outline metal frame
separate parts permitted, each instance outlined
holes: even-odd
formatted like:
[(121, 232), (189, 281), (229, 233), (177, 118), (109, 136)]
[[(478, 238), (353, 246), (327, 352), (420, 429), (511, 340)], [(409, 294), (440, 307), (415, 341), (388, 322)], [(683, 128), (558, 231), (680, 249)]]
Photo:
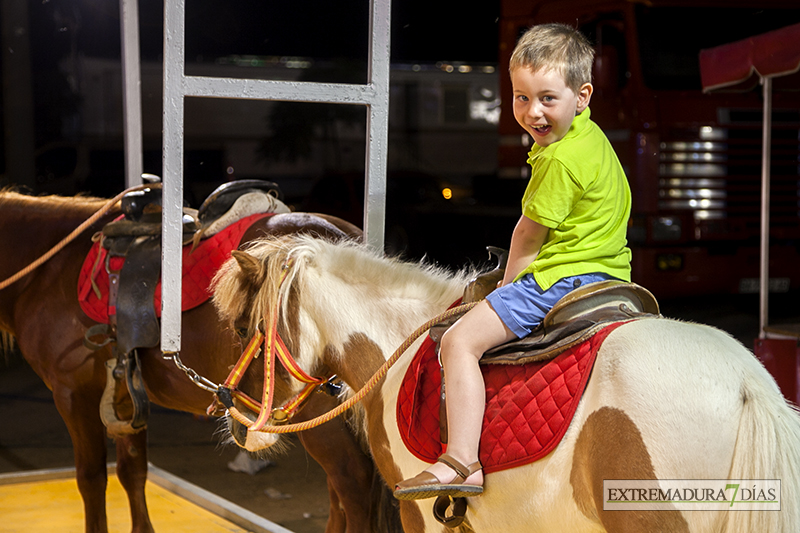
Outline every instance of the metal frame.
[(138, 0), (120, 0), (120, 19), (122, 44), (123, 98), (123, 112), (126, 172), (125, 177), (126, 189), (142, 184), (143, 162), (142, 143), (141, 87), (138, 18)]
[(371, 0), (368, 82), (364, 85), (297, 82), (186, 76), (184, 72), (185, 58), (185, 0), (166, 0), (164, 12), (163, 167), (162, 281), (161, 348), (165, 354), (174, 354), (180, 351), (182, 246), (181, 235), (183, 192), (184, 97), (201, 97), (358, 104), (368, 106), (364, 227), (366, 243), (374, 248), (383, 250), (386, 197), (386, 159), (388, 140), (391, 0)]
[(759, 338), (766, 338), (765, 328), (768, 324), (769, 278), (770, 215), (769, 210), (770, 203), (771, 143), (772, 115), (772, 76), (761, 76), (763, 100), (762, 162), (761, 171), (761, 213), (760, 222), (761, 240), (760, 245), (759, 316)]

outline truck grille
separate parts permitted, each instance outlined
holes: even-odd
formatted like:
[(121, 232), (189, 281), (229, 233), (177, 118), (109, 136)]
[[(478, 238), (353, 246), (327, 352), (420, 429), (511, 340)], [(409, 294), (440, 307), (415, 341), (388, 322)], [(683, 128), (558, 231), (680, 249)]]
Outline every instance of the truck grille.
[[(663, 212), (691, 212), (696, 224), (695, 238), (736, 239), (758, 236), (760, 229), (762, 131), (760, 111), (722, 110), (721, 115), (722, 126), (705, 126), (690, 128), (676, 128), (666, 133), (661, 142), (659, 176), (659, 209)], [(776, 111), (773, 115), (772, 134), (770, 224), (772, 237), (794, 239), (800, 237), (800, 113), (796, 111)]]

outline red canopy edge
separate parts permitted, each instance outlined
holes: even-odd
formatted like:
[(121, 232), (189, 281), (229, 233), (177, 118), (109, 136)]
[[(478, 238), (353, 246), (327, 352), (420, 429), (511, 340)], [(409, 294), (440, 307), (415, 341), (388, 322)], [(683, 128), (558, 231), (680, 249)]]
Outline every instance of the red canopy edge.
[(800, 71), (800, 23), (739, 41), (700, 51), (699, 57), (703, 92), (738, 86), (749, 88), (754, 84), (754, 74), (763, 77), (774, 77), (787, 75)]

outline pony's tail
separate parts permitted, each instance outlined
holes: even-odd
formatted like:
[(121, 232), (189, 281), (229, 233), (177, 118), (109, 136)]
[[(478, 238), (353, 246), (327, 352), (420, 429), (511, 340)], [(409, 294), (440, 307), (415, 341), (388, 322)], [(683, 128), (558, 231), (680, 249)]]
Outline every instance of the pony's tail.
[(800, 499), (800, 411), (783, 399), (772, 379), (753, 376), (744, 381), (742, 392), (743, 407), (729, 479), (756, 480), (781, 480), (781, 511), (745, 511), (724, 513), (724, 523), (720, 533), (748, 533), (759, 531), (774, 533), (797, 533), (800, 529), (800, 508), (797, 504)]

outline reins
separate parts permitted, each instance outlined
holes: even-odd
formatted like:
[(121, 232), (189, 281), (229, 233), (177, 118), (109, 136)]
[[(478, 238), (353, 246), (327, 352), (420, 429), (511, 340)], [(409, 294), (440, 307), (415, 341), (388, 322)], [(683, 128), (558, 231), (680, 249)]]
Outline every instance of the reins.
[(47, 252), (24, 268), (15, 274), (0, 283), (0, 290), (2, 290), (24, 277), (46, 262), (93, 224), (103, 216), (128, 193), (149, 188), (161, 188), (161, 184), (148, 184), (131, 187), (127, 189), (108, 201), (96, 212)]
[(373, 375), (363, 387), (353, 396), (330, 411), (313, 419), (301, 423), (277, 425), (258, 425), (243, 414), (231, 403), (226, 406), (230, 414), (235, 420), (248, 428), (248, 430), (269, 433), (286, 433), (304, 431), (316, 427), (333, 419), (360, 401), (383, 379), (390, 369), (417, 339), (436, 324), (459, 314), (467, 312), (479, 302), (472, 302), (451, 308), (429, 320), (414, 331), (393, 354)]

